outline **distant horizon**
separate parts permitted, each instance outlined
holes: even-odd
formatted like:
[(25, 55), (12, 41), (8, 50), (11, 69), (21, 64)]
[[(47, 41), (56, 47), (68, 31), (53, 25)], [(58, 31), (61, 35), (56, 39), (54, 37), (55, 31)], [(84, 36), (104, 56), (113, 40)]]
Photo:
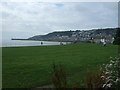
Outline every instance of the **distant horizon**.
[(83, 30), (77, 29), (71, 30), (73, 29), (67, 30), (62, 30), (49, 32), (45, 34), (38, 34), (31, 36), (30, 36), (26, 38), (21, 38), (23, 37), (19, 38), (15, 37), (9, 38), (12, 39), (27, 39), (34, 36), (45, 35), (49, 34), (50, 33), (56, 32), (60, 32), (73, 31), (78, 31), (76, 30), (85, 31), (95, 30), (104, 29), (115, 29), (120, 27), (108, 27), (106, 28), (97, 28), (85, 30), (81, 29)]
[(118, 27), (105, 27), (101, 28), (96, 28), (84, 29), (72, 29), (64, 30), (66, 29), (62, 30), (55, 30), (58, 31), (68, 31), (73, 30), (74, 31), (78, 30), (82, 31), (86, 30), (84, 31), (90, 30), (101, 29), (105, 29), (116, 28), (120, 28)]
[(60, 30), (56, 31), (58, 30), (50, 32), (49, 32), (45, 34), (37, 34), (30, 36), (26, 38), (18, 37), (20, 38), (16, 37), (13, 37), (9, 38), (9, 40), (14, 39), (12, 38), (19, 39), (28, 39), (30, 37), (40, 35), (44, 35), (54, 32), (59, 32), (70, 31), (74, 31), (78, 30), (83, 31), (95, 30), (100, 29), (105, 29), (116, 28), (120, 28), (118, 27), (108, 27), (104, 28), (95, 28), (84, 30), (86, 29), (76, 29), (64, 30)]

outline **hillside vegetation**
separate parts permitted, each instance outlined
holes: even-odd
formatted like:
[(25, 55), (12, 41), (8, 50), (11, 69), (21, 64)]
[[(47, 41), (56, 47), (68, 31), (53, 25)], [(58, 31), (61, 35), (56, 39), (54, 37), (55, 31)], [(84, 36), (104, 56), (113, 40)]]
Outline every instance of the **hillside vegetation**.
[(115, 34), (116, 34), (117, 28), (106, 28), (104, 29), (98, 29), (86, 30), (82, 30), (70, 31), (72, 30), (68, 31), (62, 31), (52, 32), (45, 35), (39, 35), (28, 38), (30, 40), (42, 40), (45, 41), (43, 40), (54, 41), (90, 41), (91, 39), (91, 38), (95, 37), (93, 38), (100, 37), (102, 38), (100, 39), (108, 37), (110, 38), (114, 38)]

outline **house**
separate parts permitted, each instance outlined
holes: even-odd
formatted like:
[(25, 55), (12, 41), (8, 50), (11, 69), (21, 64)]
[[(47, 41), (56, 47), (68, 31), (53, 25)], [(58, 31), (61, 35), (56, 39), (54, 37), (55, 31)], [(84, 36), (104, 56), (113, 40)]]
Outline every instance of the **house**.
[(100, 43), (98, 44), (106, 42), (106, 44), (112, 44), (114, 40), (114, 38), (110, 36), (96, 36), (92, 38), (92, 42), (96, 43)]

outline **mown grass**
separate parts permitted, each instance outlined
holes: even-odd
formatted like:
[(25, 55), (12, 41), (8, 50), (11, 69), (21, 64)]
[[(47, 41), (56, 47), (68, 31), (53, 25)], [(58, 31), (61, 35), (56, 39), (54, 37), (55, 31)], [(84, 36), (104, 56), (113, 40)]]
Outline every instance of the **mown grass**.
[(2, 67), (3, 73), (3, 88), (24, 88), (39, 87), (39, 86), (51, 84), (52, 76), (51, 69), (52, 71), (52, 66), (53, 62), (57, 63), (58, 64), (62, 64), (64, 67), (68, 77), (68, 82), (69, 86), (67, 87), (73, 87), (76, 85), (78, 85), (78, 87), (83, 80), (85, 76), (88, 72), (96, 72), (101, 64), (106, 63), (109, 61), (109, 57), (112, 56), (116, 56), (117, 54), (117, 46), (113, 45), (101, 46), (103, 45), (93, 44), (74, 44), (74, 45), (48, 46), (43, 46), (23, 47), (6, 47), (2, 48), (2, 59), (3, 69)]

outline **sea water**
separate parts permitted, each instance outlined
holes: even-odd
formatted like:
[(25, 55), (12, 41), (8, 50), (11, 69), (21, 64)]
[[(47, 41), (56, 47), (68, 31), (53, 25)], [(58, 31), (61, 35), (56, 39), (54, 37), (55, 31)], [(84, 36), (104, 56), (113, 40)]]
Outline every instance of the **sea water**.
[(36, 41), (22, 40), (2, 40), (2, 42), (0, 43), (2, 43), (0, 47), (15, 47), (28, 46), (41, 46), (41, 42), (43, 43), (42, 46), (45, 45), (60, 45), (60, 42), (55, 42), (47, 41)]

